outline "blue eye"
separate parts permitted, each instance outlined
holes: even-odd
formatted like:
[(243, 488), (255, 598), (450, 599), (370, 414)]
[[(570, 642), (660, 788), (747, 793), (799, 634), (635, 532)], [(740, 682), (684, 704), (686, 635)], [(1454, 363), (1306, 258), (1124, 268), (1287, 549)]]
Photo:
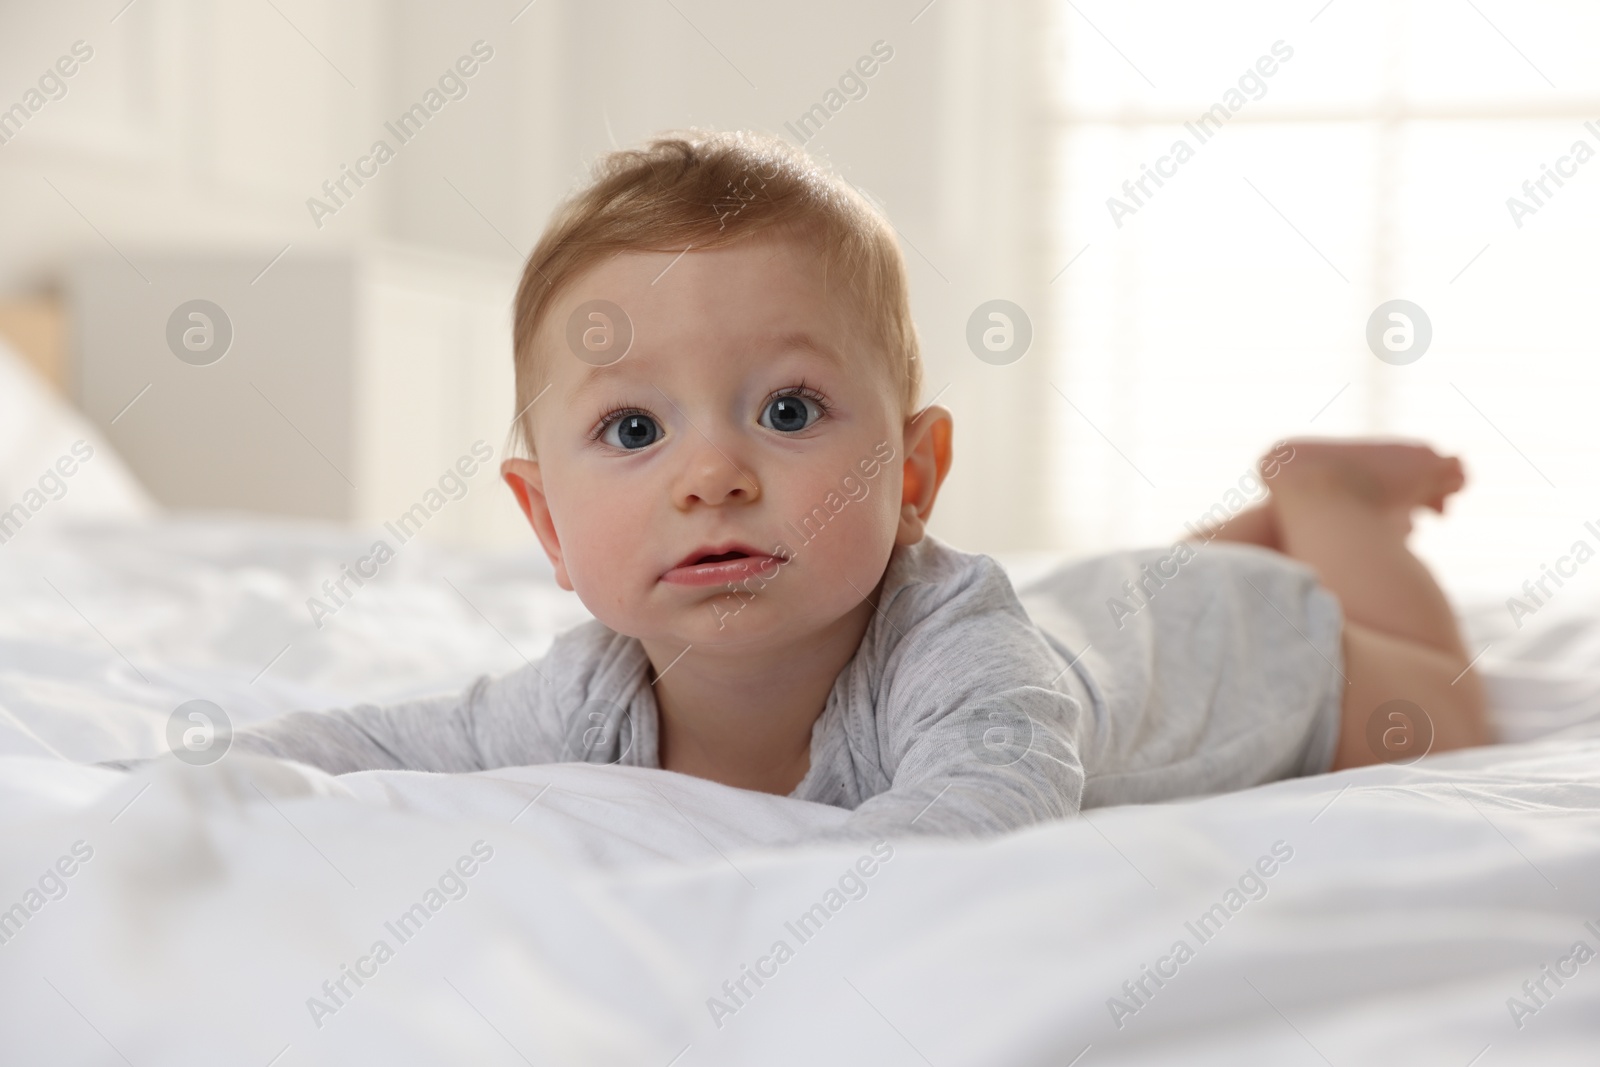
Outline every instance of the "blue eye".
[(603, 433), (603, 440), (608, 444), (628, 450), (642, 449), (656, 442), (662, 435), (661, 429), (652, 416), (640, 413), (623, 414), (607, 425)]
[(806, 397), (797, 395), (784, 395), (771, 399), (763, 412), (759, 423), (765, 427), (790, 434), (804, 429), (821, 418), (822, 408), (817, 402)]

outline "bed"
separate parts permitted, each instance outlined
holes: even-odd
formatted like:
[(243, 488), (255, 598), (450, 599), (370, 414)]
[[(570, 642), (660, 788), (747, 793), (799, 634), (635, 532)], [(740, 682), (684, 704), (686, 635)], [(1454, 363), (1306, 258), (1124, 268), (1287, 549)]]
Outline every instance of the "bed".
[[(1600, 1027), (1600, 599), (1578, 592), (1517, 630), (1500, 603), (1469, 604), (1465, 615), (1505, 744), (1173, 804), (1108, 808), (986, 842), (907, 840), (777, 849), (767, 843), (843, 820), (844, 811), (639, 768), (555, 764), (452, 777), (381, 771), (334, 778), (298, 765), (229, 754), (209, 764), (160, 759), (125, 773), (95, 764), (168, 751), (175, 709), (203, 699), (236, 728), (291, 709), (380, 701), (449, 689), (539, 656), (556, 632), (587, 616), (534, 554), (451, 551), (414, 543), (319, 627), (305, 601), (371, 542), (363, 532), (312, 522), (162, 513), (119, 477), (111, 450), (64, 414), (30, 441), (96, 440), (107, 485), (75, 482), (0, 547), (0, 1058), (9, 1063), (137, 1064), (542, 1063), (661, 1065), (839, 1062), (885, 1064), (1488, 1064), (1593, 1062)], [(0, 483), (7, 504), (43, 469), (32, 453)], [(1024, 588), (1053, 561), (1006, 560)]]

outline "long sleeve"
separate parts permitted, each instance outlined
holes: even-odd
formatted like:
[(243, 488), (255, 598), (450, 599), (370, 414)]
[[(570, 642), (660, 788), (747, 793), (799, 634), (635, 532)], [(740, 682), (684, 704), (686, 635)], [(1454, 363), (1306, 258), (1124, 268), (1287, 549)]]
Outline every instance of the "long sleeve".
[(901, 758), (891, 788), (862, 802), (846, 822), (822, 835), (829, 839), (894, 839), (910, 835), (987, 836), (1077, 814), (1085, 778), (1072, 733), (1081, 708), (1071, 696), (1037, 687), (1018, 687), (953, 708), (922, 732)]
[(641, 715), (638, 701), (643, 680), (643, 651), (633, 642), (592, 621), (560, 636), (543, 659), (500, 677), (481, 677), (461, 692), (380, 706), (367, 704), (346, 709), (295, 712), (234, 734), (238, 749), (305, 763), (335, 774), (382, 769), (456, 773), (510, 766), (562, 762), (652, 764), (655, 757), (654, 716)]
[(886, 590), (873, 624), (827, 712), (820, 742), (814, 738), (814, 760), (822, 763), (805, 796), (825, 800), (834, 792), (854, 810), (848, 821), (809, 840), (894, 839), (911, 835), (977, 836), (994, 834), (1077, 813), (1086, 779), (1078, 745), (1088, 693), (1021, 608), (1003, 571), (993, 561), (935, 546), (900, 565), (918, 577)]
[(447, 694), (382, 706), (367, 704), (345, 709), (294, 712), (235, 734), (234, 744), (239, 750), (298, 761), (334, 774), (381, 769), (399, 769), (450, 773), (482, 770), (493, 766), (546, 762), (559, 758), (559, 735), (548, 737), (538, 675), (530, 667), (496, 679), (481, 677), (459, 694)]

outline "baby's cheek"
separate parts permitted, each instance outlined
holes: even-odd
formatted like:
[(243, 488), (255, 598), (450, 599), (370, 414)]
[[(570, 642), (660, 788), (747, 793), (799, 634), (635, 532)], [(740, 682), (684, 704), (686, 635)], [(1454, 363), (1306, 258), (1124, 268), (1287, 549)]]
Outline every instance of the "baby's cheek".
[(617, 573), (627, 559), (639, 556), (643, 539), (649, 535), (637, 522), (617, 513), (609, 494), (597, 491), (587, 499), (580, 497), (569, 501), (566, 508), (556, 515), (556, 525), (569, 575), (581, 594), (586, 587), (596, 590), (613, 583)]
[(894, 513), (884, 498), (875, 493), (861, 500), (850, 502), (823, 536), (817, 539), (819, 572), (849, 578), (843, 588), (867, 590), (877, 583), (893, 544), (895, 528)]
[(636, 538), (619, 537), (612, 528), (600, 527), (590, 531), (574, 530), (571, 545), (565, 552), (568, 574), (578, 596), (588, 610), (609, 627), (623, 633), (631, 633), (634, 628), (642, 559), (647, 557)]

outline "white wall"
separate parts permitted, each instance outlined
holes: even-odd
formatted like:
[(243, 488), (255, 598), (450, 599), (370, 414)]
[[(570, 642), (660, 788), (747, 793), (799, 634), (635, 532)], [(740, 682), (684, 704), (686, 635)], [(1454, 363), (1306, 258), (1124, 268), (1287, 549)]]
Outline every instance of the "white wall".
[(10, 4), (0, 9), (0, 108), (18, 102), (41, 74), (80, 39), (94, 54), (67, 83), (66, 96), (45, 105), (0, 152), (0, 194), (7, 205), (0, 233), (0, 292), (54, 284), (76, 250), (176, 244), (235, 248), (258, 245), (272, 253), (289, 241), (354, 241), (377, 233), (378, 202), (358, 205), (343, 230), (319, 235), (307, 226), (303, 200), (320, 182), (322, 165), (364, 134), (382, 90), (380, 42), (370, 31), (382, 23), (375, 3), (301, 4), (286, 0), (280, 4), (358, 86), (350, 87), (269, 5), (204, 3), (197, 0), (140, 0), (111, 22), (121, 3), (78, 5)]
[[(242, 4), (185, 0), (113, 0), (82, 9), (7, 6), (0, 14), (0, 106), (19, 99), (34, 77), (80, 39), (95, 51), (60, 100), (49, 102), (0, 153), (0, 295), (53, 287), (81, 255), (126, 257), (130, 280), (179, 248), (218, 248), (233, 262), (283, 262), (377, 241), (413, 243), (473, 255), (513, 279), (551, 209), (602, 151), (681, 126), (751, 127), (786, 135), (785, 124), (818, 102), (845, 69), (881, 39), (895, 50), (861, 99), (848, 103), (807, 146), (883, 206), (902, 235), (927, 364), (927, 391), (957, 413), (957, 461), (935, 529), (963, 545), (990, 550), (1048, 543), (1038, 387), (1050, 334), (1042, 288), (1053, 253), (1035, 207), (1048, 186), (1041, 141), (1031, 131), (1040, 99), (1034, 2), (985, 7), (974, 0), (942, 0), (918, 14), (922, 4), (829, 2), (782, 8), (709, 0), (659, 4), (541, 0), (536, 3), (291, 0)], [(336, 213), (315, 227), (305, 201), (386, 133), (384, 127), (480, 39), (495, 51), (454, 100)], [(990, 368), (967, 352), (964, 327), (972, 307), (991, 297), (1011, 298), (1035, 315), (1035, 350), (1016, 367)]]

